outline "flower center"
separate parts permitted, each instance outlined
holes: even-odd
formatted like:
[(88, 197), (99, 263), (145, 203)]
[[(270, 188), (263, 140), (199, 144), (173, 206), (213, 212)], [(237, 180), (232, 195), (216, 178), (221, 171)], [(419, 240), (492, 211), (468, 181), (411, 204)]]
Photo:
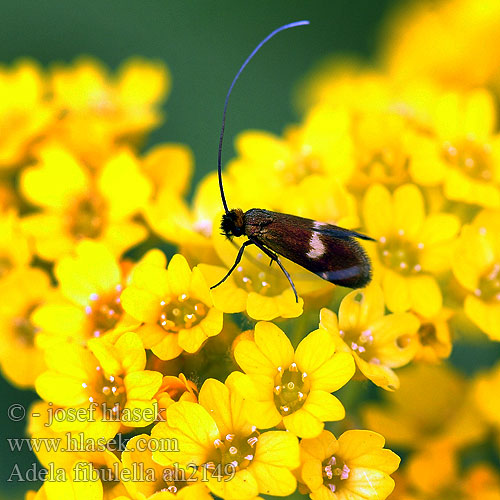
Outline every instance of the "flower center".
[(249, 436), (237, 436), (234, 434), (228, 434), (222, 439), (218, 439), (214, 441), (214, 451), (209, 460), (202, 465), (216, 477), (234, 476), (234, 473), (249, 466), (254, 457), (254, 450), (259, 438), (259, 433), (255, 428)]
[(183, 329), (189, 329), (197, 325), (204, 319), (208, 312), (207, 306), (200, 301), (186, 294), (182, 294), (175, 298), (172, 298), (168, 301), (162, 301), (159, 323), (162, 328), (168, 332), (177, 332)]
[(3, 256), (0, 256), (0, 279), (7, 275), (14, 267), (14, 265), (10, 256), (5, 255), (1, 255)]
[(380, 364), (380, 360), (375, 355), (374, 337), (371, 329), (366, 329), (361, 331), (358, 329), (354, 328), (345, 331), (341, 330), (339, 332), (345, 343), (363, 359), (369, 363)]
[(494, 263), (480, 278), (478, 287), (475, 291), (475, 295), (479, 297), (484, 301), (489, 302), (500, 302), (500, 263)]
[(278, 373), (275, 378), (274, 393), (274, 401), (277, 408), (283, 417), (293, 413), (302, 407), (306, 399), (310, 389), (310, 383), (306, 373), (303, 373), (298, 370), (296, 363), (292, 363), (289, 368), (284, 370), (279, 366)]
[(417, 333), (421, 344), (425, 346), (434, 346), (437, 342), (437, 333), (435, 325), (429, 322), (427, 323), (422, 323)]
[(384, 266), (392, 269), (402, 274), (408, 275), (417, 273), (421, 271), (421, 266), (419, 263), (420, 252), (424, 247), (423, 243), (416, 244), (403, 238), (404, 232), (400, 229), (398, 236), (388, 237), (390, 238), (382, 237), (379, 240), (379, 253), (381, 261)]
[(100, 195), (94, 193), (87, 196), (76, 201), (69, 212), (69, 231), (72, 236), (78, 239), (85, 238), (97, 238), (102, 234), (106, 221), (106, 203)]
[(371, 183), (377, 182), (389, 186), (396, 186), (400, 185), (408, 180), (408, 154), (391, 147), (387, 147), (373, 153), (371, 151), (368, 156), (359, 158), (360, 168), (359, 175), (355, 175), (355, 180), (351, 181), (353, 189), (358, 189), (361, 181), (361, 185), (365, 187)]
[(155, 492), (168, 492), (172, 494), (176, 494), (183, 488), (193, 482), (198, 481), (197, 478), (192, 477), (192, 468), (190, 468), (186, 471), (173, 466), (171, 467), (165, 467), (161, 475), (157, 480), (155, 486)]
[(280, 294), (287, 286), (280, 275), (270, 268), (269, 264), (268, 257), (259, 252), (255, 255), (256, 265), (238, 266), (233, 273), (234, 279), (238, 286), (249, 292), (255, 292), (265, 296), (275, 296)]
[(332, 456), (322, 461), (322, 468), (323, 484), (333, 492), (337, 492), (341, 486), (341, 482), (349, 478), (350, 469), (345, 462), (334, 456)]
[(458, 169), (467, 176), (477, 180), (488, 181), (492, 180), (491, 155), (491, 145), (479, 143), (473, 138), (467, 138), (460, 143), (456, 147), (449, 142), (444, 142), (444, 156), (446, 161), (453, 166)]
[[(125, 406), (126, 400), (126, 390), (122, 376), (106, 376), (103, 372), (101, 366), (95, 366), (98, 373), (97, 378), (93, 384), (90, 397), (88, 402), (96, 403), (106, 416), (107, 420), (119, 419), (121, 412)], [(87, 387), (85, 383), (82, 386)]]
[(13, 328), (17, 341), (24, 347), (34, 346), (34, 340), (39, 328), (34, 325), (31, 320), (30, 317), (32, 313), (36, 308), (38, 304), (33, 304), (25, 310), (24, 314), (13, 319)]
[(90, 305), (86, 306), (86, 314), (88, 315), (90, 323), (90, 328), (94, 337), (98, 337), (104, 333), (114, 328), (121, 318), (123, 314), (123, 309), (121, 305), (120, 297), (122, 289), (122, 285), (117, 285), (114, 290), (102, 295), (92, 294), (90, 298), (91, 302)]
[(322, 160), (307, 149), (303, 149), (296, 157), (294, 162), (282, 167), (283, 179), (285, 184), (299, 184), (302, 180), (311, 175), (320, 174), (323, 172)]

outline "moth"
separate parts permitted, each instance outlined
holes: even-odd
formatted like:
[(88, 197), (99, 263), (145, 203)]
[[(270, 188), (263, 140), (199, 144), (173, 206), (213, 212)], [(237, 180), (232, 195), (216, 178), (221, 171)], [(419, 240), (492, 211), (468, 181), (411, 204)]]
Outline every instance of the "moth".
[(222, 178), (221, 157), (226, 115), (229, 97), (236, 82), (246, 65), (264, 44), (279, 32), (291, 28), (309, 24), (309, 21), (299, 21), (278, 27), (258, 44), (239, 69), (227, 93), (224, 107), (218, 154), (218, 176), (221, 198), (225, 212), (222, 217), (221, 232), (230, 240), (234, 237), (246, 236), (247, 240), (240, 247), (234, 263), (225, 276), (211, 288), (217, 287), (229, 277), (241, 261), (245, 248), (251, 245), (255, 245), (274, 262), (278, 265), (288, 280), (298, 301), (298, 295), (292, 279), (280, 260), (279, 256), (283, 256), (331, 283), (351, 288), (362, 288), (370, 282), (372, 273), (370, 260), (357, 239), (376, 241), (363, 234), (326, 223), (292, 215), (255, 208), (244, 212), (240, 209), (229, 209), (225, 197)]

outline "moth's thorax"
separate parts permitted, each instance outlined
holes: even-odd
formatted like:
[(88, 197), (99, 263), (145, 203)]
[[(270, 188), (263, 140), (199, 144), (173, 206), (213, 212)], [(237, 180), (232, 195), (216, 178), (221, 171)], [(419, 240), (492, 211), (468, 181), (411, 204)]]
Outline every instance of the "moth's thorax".
[(233, 237), (237, 237), (241, 236), (245, 234), (245, 213), (240, 209), (233, 209), (226, 213), (223, 214), (220, 227), (223, 235), (230, 239)]

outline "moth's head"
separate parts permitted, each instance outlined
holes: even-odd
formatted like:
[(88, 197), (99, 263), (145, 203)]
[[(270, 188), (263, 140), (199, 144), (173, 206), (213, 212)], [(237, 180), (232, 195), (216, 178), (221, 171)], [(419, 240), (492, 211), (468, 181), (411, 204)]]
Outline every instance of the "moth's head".
[(226, 213), (222, 216), (221, 225), (220, 227), (223, 235), (225, 235), (229, 240), (233, 237), (237, 237), (241, 236), (245, 234), (245, 225), (244, 212), (240, 209), (233, 209)]

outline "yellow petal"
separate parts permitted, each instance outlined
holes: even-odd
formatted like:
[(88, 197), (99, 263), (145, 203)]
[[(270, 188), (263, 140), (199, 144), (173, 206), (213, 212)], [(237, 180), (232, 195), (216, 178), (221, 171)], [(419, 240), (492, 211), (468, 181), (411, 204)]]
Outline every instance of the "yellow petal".
[(487, 304), (483, 302), (478, 298), (472, 295), (468, 295), (465, 300), (464, 306), (465, 312), (470, 319), (484, 332), (493, 340), (497, 341), (500, 340), (500, 304), (496, 303)]
[(115, 342), (115, 351), (118, 358), (125, 373), (130, 373), (136, 371), (143, 370), (146, 364), (146, 356), (143, 344), (140, 337), (135, 332), (126, 332)]
[(111, 220), (121, 220), (130, 216), (137, 212), (145, 206), (152, 191), (152, 186), (150, 181), (141, 173), (137, 159), (128, 151), (122, 151), (109, 159), (100, 171), (98, 176), (97, 183), (100, 191), (106, 199), (108, 203), (108, 214)]
[(231, 413), (230, 394), (229, 389), (222, 383), (215, 379), (207, 379), (201, 388), (199, 394), (199, 402), (203, 407), (209, 411), (212, 417), (216, 422), (218, 428), (222, 435), (234, 432), (231, 419), (232, 411)]
[(184, 463), (188, 463), (192, 461), (198, 465), (206, 461), (209, 450), (213, 449), (213, 444), (216, 439), (220, 438), (220, 434), (214, 421), (206, 410), (199, 404), (183, 401), (172, 404), (167, 410), (167, 418), (168, 426), (161, 422), (155, 426), (152, 432), (152, 437), (169, 437), (170, 428), (176, 431), (175, 435), (179, 440), (178, 447), (180, 451), (179, 455), (183, 455)]
[(38, 377), (35, 384), (37, 392), (43, 399), (56, 405), (65, 406), (74, 406), (82, 404), (88, 400), (88, 390), (82, 386), (82, 381), (74, 378), (70, 378), (64, 375), (52, 372), (45, 372)]
[(275, 367), (287, 367), (293, 362), (294, 351), (290, 341), (281, 329), (272, 323), (264, 322), (260, 322), (256, 324), (254, 334), (255, 342), (263, 354), (271, 363)]
[(331, 336), (325, 329), (318, 329), (308, 334), (299, 344), (295, 353), (295, 360), (300, 371), (305, 372), (309, 375), (314, 372), (334, 354), (335, 350), (335, 345)]
[[(207, 485), (211, 492), (219, 498), (245, 500), (252, 500), (256, 498), (259, 492), (259, 487), (255, 477), (252, 474), (250, 470), (246, 469), (240, 470), (235, 473), (233, 477), (229, 479), (231, 468), (226, 466), (228, 471), (228, 478), (220, 477), (216, 471), (213, 476), (209, 473), (207, 477)], [(223, 469), (220, 474), (224, 474)]]
[(345, 331), (358, 328), (364, 329), (377, 319), (383, 316), (385, 311), (384, 296), (382, 290), (379, 285), (374, 283), (364, 289), (358, 290), (351, 292), (344, 297), (339, 308), (339, 328)]
[(186, 293), (190, 290), (191, 276), (191, 271), (185, 257), (179, 254), (175, 254), (172, 258), (168, 266), (168, 273), (171, 290), (174, 295), (181, 295), (182, 293)]
[(418, 187), (412, 184), (407, 184), (398, 188), (394, 194), (394, 229), (399, 233), (404, 235), (407, 239), (413, 240), (419, 233), (425, 218), (425, 210), (423, 197)]
[(276, 375), (278, 367), (273, 364), (264, 354), (254, 341), (244, 340), (236, 345), (234, 352), (235, 359), (238, 364), (245, 373), (260, 374), (269, 376), (271, 378)]
[(449, 240), (456, 236), (460, 228), (460, 221), (458, 217), (452, 214), (439, 213), (441, 214), (432, 214), (427, 217), (423, 224), (422, 230), (417, 237), (419, 242), (424, 243), (424, 248), (429, 245), (433, 245), (437, 243)]
[(127, 399), (134, 400), (144, 400), (142, 401), (150, 400), (156, 393), (160, 387), (162, 382), (162, 374), (155, 371), (146, 370), (129, 373), (124, 378), (124, 383), (127, 394)]
[(324, 423), (302, 408), (289, 415), (288, 415), (283, 418), (283, 422), (287, 430), (291, 433), (299, 437), (306, 438), (314, 438), (320, 434), (324, 427)]
[(184, 350), (179, 345), (178, 338), (179, 340), (179, 334), (174, 334), (165, 332), (165, 333), (161, 341), (151, 347), (152, 352), (162, 360), (170, 360), (175, 358), (181, 354)]
[(363, 212), (364, 224), (368, 234), (375, 238), (386, 237), (392, 233), (394, 216), (393, 203), (389, 191), (383, 185), (374, 185), (370, 187), (363, 200)]
[(46, 148), (42, 153), (42, 163), (37, 166), (28, 168), (23, 171), (21, 178), (21, 188), (28, 200), (36, 204), (61, 210), (68, 205), (77, 197), (88, 189), (88, 175), (71, 154), (60, 148)]
[(272, 465), (282, 466), (290, 469), (294, 469), (298, 467), (300, 462), (299, 455), (298, 439), (291, 434), (283, 431), (268, 431), (260, 435), (256, 446), (255, 455), (255, 460), (261, 463)]
[(320, 390), (312, 390), (307, 396), (303, 409), (321, 421), (335, 421), (342, 420), (345, 416), (345, 409), (339, 400), (331, 394)]
[(203, 329), (200, 324), (193, 327), (194, 328), (180, 330), (178, 337), (178, 343), (179, 347), (190, 353), (194, 353), (198, 351), (203, 344), (207, 339), (207, 335), (205, 334)]
[(161, 306), (158, 296), (146, 290), (138, 288), (132, 285), (126, 288), (122, 293), (120, 297), (121, 303), (124, 310), (133, 317), (143, 322), (154, 323), (158, 320)]
[(411, 308), (411, 300), (410, 296), (409, 285), (406, 278), (390, 270), (386, 270), (382, 279), (382, 288), (383, 288), (386, 305), (388, 309), (394, 312), (403, 312)]
[(267, 297), (255, 292), (250, 292), (248, 295), (246, 307), (248, 315), (252, 318), (258, 320), (264, 320), (269, 321), (279, 317), (280, 313), (278, 305), (274, 299), (276, 297)]
[(427, 318), (434, 317), (438, 313), (442, 306), (442, 296), (440, 288), (435, 278), (429, 275), (421, 275), (408, 278), (410, 300), (412, 309), (416, 312)]

